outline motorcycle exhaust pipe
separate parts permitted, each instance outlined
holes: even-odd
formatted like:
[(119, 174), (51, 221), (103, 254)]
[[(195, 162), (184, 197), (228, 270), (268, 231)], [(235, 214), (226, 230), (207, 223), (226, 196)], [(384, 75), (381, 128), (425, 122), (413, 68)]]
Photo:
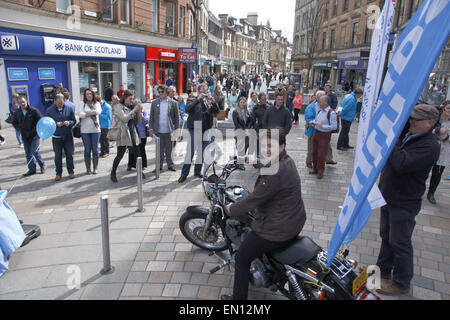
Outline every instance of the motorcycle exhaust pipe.
[(318, 282), (320, 281), (316, 278), (308, 274), (294, 268), (288, 265), (284, 265), (285, 269), (292, 272), (301, 277), (322, 287), (327, 291), (332, 294), (336, 293), (335, 292), (335, 290), (329, 286), (322, 282)]

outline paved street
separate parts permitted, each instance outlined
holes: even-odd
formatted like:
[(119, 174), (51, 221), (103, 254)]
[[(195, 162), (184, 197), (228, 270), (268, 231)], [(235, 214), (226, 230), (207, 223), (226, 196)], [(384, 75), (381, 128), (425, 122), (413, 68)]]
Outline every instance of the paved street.
[[(55, 177), (51, 140), (42, 144), (42, 154), (47, 166), (47, 173), (20, 179), (6, 200), (25, 224), (38, 224), (42, 230), (42, 235), (12, 255), (10, 259), (10, 269), (0, 279), (0, 299), (195, 299), (216, 300), (224, 293), (230, 293), (232, 289), (233, 273), (227, 269), (210, 276), (209, 270), (218, 264), (216, 258), (190, 244), (182, 235), (178, 227), (178, 219), (188, 205), (208, 205), (202, 191), (200, 180), (189, 177), (185, 184), (178, 183), (183, 157), (177, 157), (177, 173), (163, 171), (159, 180), (154, 180), (154, 142), (146, 145), (150, 166), (145, 172), (144, 199), (145, 213), (137, 213), (136, 171), (126, 172), (126, 156), (118, 169), (119, 184), (111, 184), (109, 175), (116, 148), (108, 159), (100, 159), (98, 176), (85, 175), (81, 140), (76, 139), (75, 167), (76, 179), (70, 181), (65, 170), (61, 182), (53, 182)], [(400, 297), (402, 299), (450, 299), (450, 181), (442, 180), (436, 196), (438, 205), (431, 205), (425, 199), (413, 236), (415, 275), (409, 295)], [(307, 213), (307, 221), (302, 234), (312, 237), (320, 245), (326, 248), (330, 239), (351, 178), (354, 152), (335, 151), (337, 135), (333, 135), (334, 160), (338, 161), (337, 167), (327, 166), (323, 181), (309, 174), (305, 165), (306, 145), (303, 116), (300, 125), (294, 128), (288, 138), (287, 152), (295, 159), (302, 181), (302, 191)], [(9, 128), (1, 131), (8, 141), (0, 149), (0, 185), (2, 189), (10, 189), (17, 177), (26, 172), (25, 151), (17, 147), (13, 130)], [(357, 240), (350, 247), (350, 258), (356, 259), (361, 265), (374, 264), (380, 248), (379, 225), (379, 210), (376, 210)], [(102, 265), (101, 227), (99, 203), (101, 195), (109, 195), (111, 254), (115, 273), (106, 276), (98, 275)], [(235, 172), (231, 183), (244, 184), (252, 189), (258, 173), (250, 165), (245, 172)], [(250, 299), (281, 299), (285, 298), (266, 290), (251, 290)], [(72, 284), (73, 266), (77, 266), (81, 272), (81, 288), (69, 289), (67, 283)], [(351, 145), (355, 145), (357, 126), (354, 122), (351, 133)], [(185, 143), (179, 143), (176, 152), (184, 155)], [(448, 168), (443, 177), (449, 174)]]

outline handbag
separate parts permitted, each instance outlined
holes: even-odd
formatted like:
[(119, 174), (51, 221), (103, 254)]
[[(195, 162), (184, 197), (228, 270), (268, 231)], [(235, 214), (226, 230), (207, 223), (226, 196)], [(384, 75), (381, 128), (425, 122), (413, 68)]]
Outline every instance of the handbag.
[(81, 122), (78, 122), (72, 129), (73, 137), (77, 138), (81, 138)]
[(118, 126), (110, 128), (107, 135), (107, 139), (111, 141), (116, 141), (120, 140), (121, 136), (121, 128)]
[(12, 124), (13, 122), (14, 117), (13, 113), (9, 113), (7, 119), (5, 119), (5, 122), (9, 124)]

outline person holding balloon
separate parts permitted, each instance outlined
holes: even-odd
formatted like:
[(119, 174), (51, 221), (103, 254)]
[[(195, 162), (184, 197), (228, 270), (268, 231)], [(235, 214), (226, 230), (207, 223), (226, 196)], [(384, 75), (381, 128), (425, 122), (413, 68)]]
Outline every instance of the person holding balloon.
[(15, 111), (13, 123), (14, 128), (20, 132), (22, 139), (27, 161), (28, 170), (29, 171), (22, 176), (27, 177), (36, 174), (36, 160), (40, 167), (41, 173), (45, 173), (45, 163), (39, 152), (40, 142), (39, 136), (44, 140), (52, 135), (53, 135), (52, 128), (42, 127), (42, 136), (38, 135), (37, 129), (37, 125), (42, 116), (38, 109), (30, 106), (25, 96), (20, 96), (18, 99), (18, 103), (20, 108)]
[(55, 181), (60, 181), (61, 179), (63, 169), (62, 162), (63, 150), (66, 157), (66, 164), (70, 179), (75, 179), (74, 170), (73, 153), (74, 147), (72, 129), (76, 122), (74, 110), (64, 104), (64, 95), (60, 93), (55, 95), (54, 104), (47, 109), (46, 115), (54, 120), (56, 124), (55, 132), (54, 132), (52, 140), (53, 148), (55, 155), (55, 162), (56, 174)]
[[(96, 99), (95, 92), (91, 89), (86, 89), (84, 92), (83, 100), (77, 108), (77, 113), (81, 122), (81, 135), (84, 147), (84, 155), (86, 170), (86, 174), (97, 174), (99, 155), (99, 142), (101, 133), (101, 129), (99, 123), (99, 116), (102, 111), (100, 103)], [(91, 158), (93, 165), (93, 171), (91, 171)]]

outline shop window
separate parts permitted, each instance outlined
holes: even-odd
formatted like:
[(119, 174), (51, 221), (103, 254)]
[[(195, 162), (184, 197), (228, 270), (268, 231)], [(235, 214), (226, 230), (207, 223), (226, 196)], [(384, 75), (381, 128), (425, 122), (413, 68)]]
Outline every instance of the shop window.
[(113, 11), (113, 0), (102, 0), (102, 17), (104, 21), (113, 21), (114, 16)]
[(121, 0), (120, 3), (120, 19), (122, 24), (130, 24), (130, 0)]
[(79, 82), (80, 92), (81, 96), (83, 96), (84, 91), (89, 88), (93, 90), (95, 93), (99, 93), (98, 64), (94, 62), (79, 62)]
[(175, 4), (173, 3), (168, 2), (167, 5), (167, 15), (166, 30), (167, 34), (172, 35), (174, 35), (175, 31), (174, 29), (175, 21)]
[(61, 13), (70, 14), (72, 13), (71, 4), (71, 0), (56, 0), (56, 11)]
[(152, 31), (154, 32), (158, 32), (159, 30), (159, 0), (152, 0)]

